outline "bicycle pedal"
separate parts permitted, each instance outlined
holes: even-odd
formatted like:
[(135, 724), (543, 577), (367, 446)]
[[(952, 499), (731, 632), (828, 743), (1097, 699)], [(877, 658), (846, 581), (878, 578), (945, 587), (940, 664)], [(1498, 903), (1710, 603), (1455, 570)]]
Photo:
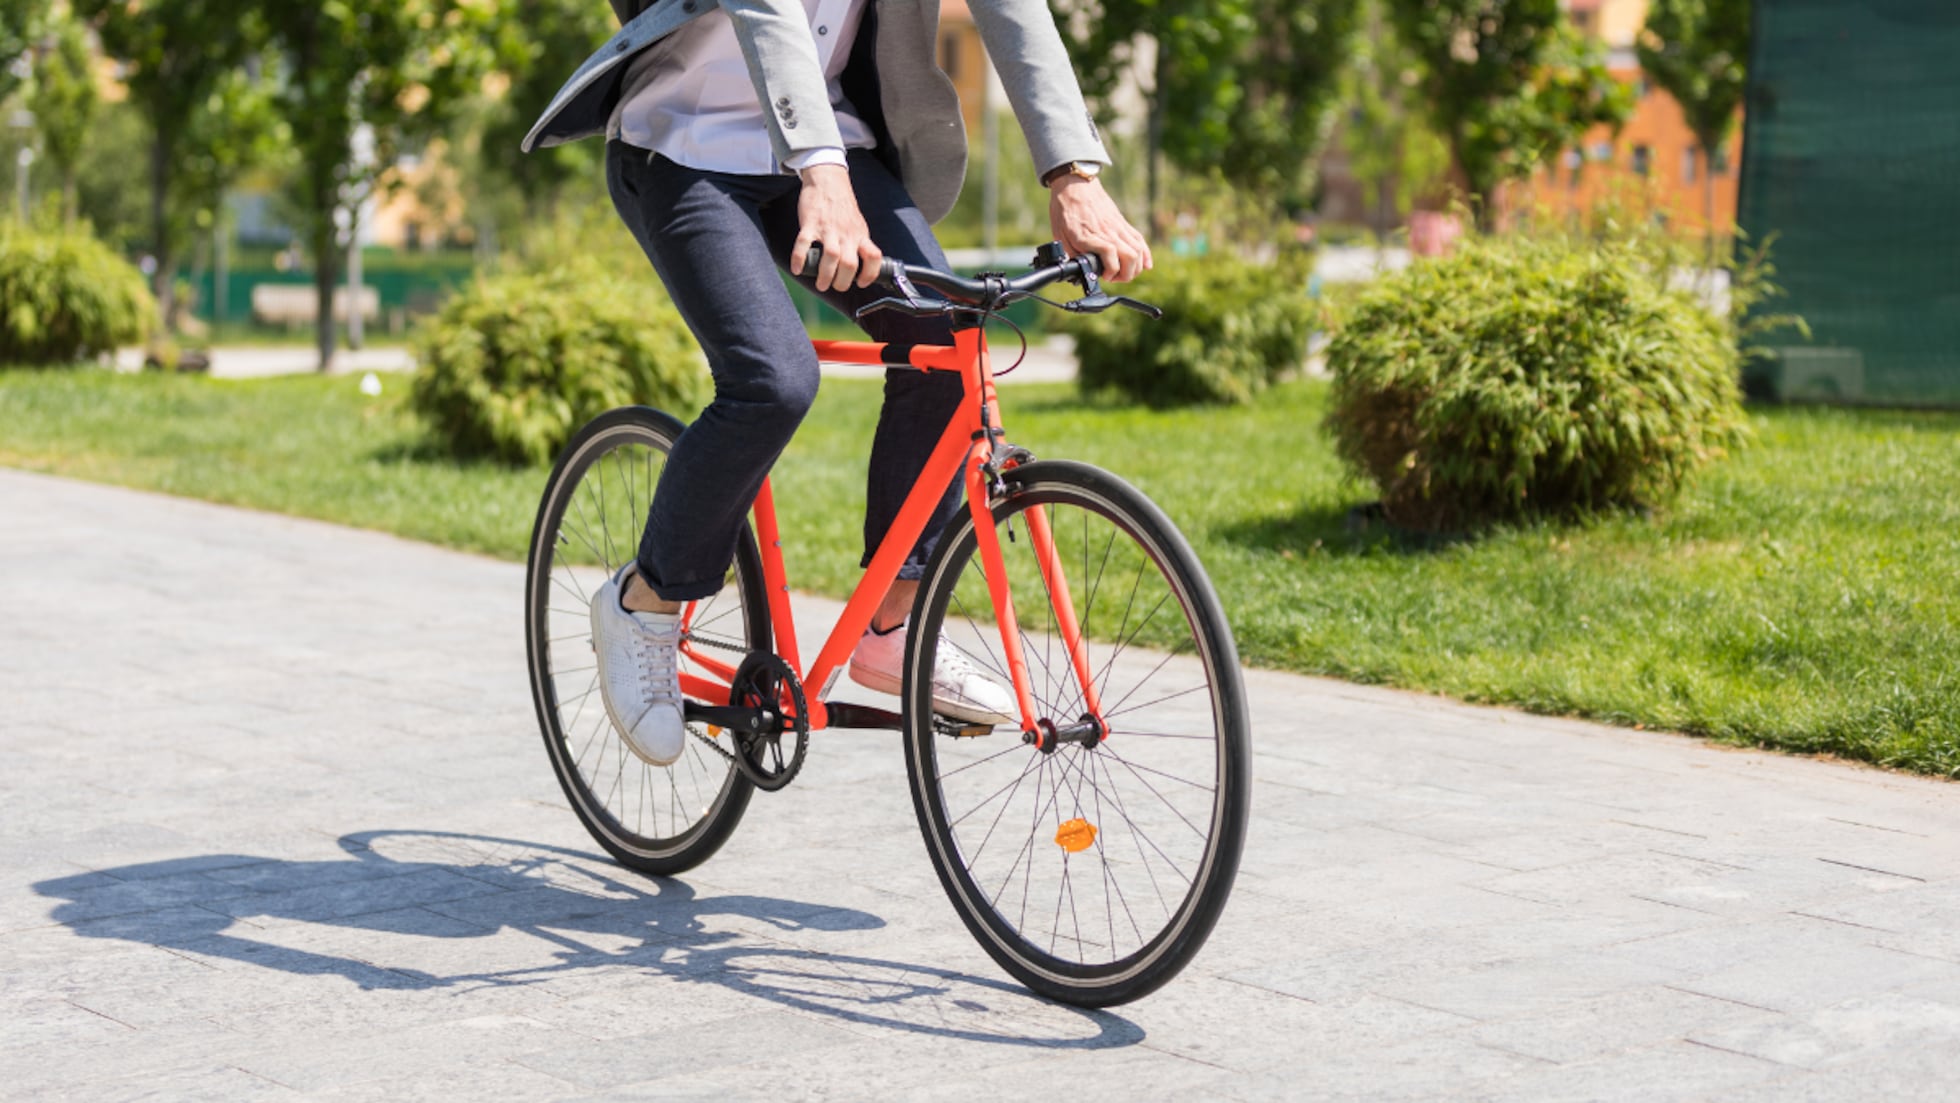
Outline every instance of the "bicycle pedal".
[(974, 738), (992, 734), (995, 729), (993, 725), (972, 723), (958, 720), (935, 714), (933, 724), (937, 734), (957, 738)]

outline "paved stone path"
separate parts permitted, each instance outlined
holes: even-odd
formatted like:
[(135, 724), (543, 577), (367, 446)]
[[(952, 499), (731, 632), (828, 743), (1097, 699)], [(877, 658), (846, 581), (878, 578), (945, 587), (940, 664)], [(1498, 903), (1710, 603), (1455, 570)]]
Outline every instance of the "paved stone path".
[(733, 843), (695, 876), (660, 884), (603, 861), (564, 805), (538, 744), (521, 658), (521, 568), (347, 529), (0, 470), (0, 855), (0, 1096), (25, 1099), (916, 1098), (1221, 1099), (1933, 1099), (1953, 1096), (1960, 1041), (1960, 789), (1935, 782), (1291, 676), (1253, 673), (1258, 775), (1251, 840), (1232, 906), (1194, 967), (1155, 997), (1102, 1014), (1045, 1005), (1006, 982), (963, 931), (936, 885), (914, 826), (895, 736), (823, 737), (791, 790), (759, 797)]

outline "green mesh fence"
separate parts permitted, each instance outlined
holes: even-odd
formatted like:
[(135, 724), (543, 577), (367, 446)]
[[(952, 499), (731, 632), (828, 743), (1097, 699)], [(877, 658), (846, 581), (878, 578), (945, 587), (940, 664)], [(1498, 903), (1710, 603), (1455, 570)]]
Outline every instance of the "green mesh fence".
[(1757, 0), (1738, 222), (1754, 241), (1777, 234), (1773, 258), (1789, 296), (1772, 307), (1801, 314), (1813, 328), (1813, 340), (1751, 368), (1751, 391), (1785, 399), (1924, 405), (1960, 405), (1960, 0)]

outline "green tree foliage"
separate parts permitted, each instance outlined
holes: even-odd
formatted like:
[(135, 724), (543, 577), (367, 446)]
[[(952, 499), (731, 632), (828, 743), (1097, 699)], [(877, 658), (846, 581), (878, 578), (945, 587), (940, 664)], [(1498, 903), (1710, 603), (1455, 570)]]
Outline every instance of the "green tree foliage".
[(157, 297), (168, 317), (174, 315), (174, 278), (185, 240), (181, 203), (172, 203), (185, 166), (208, 155), (191, 137), (200, 113), (209, 110), (213, 91), (243, 66), (255, 46), (259, 25), (250, 6), (231, 0), (72, 0), (73, 13), (93, 24), (107, 54), (125, 64), (124, 80), (150, 131), (149, 167), (151, 250), (158, 265), (154, 279)]
[(1463, 531), (1517, 518), (1574, 518), (1595, 510), (1665, 505), (1699, 467), (1745, 442), (1747, 429), (1737, 378), (1738, 356), (1733, 328), (1671, 282), (1667, 256), (1636, 240), (1510, 238), (1464, 241), (1448, 259), (1424, 262), (1380, 281), (1357, 303), (1326, 351), (1334, 383), (1328, 420), (1343, 458), (1380, 487), (1389, 520), (1422, 531)]
[(440, 313), (420, 324), (412, 341), (419, 367), (413, 381), (412, 404), (444, 448), (461, 457), (487, 456), (513, 463), (547, 463), (586, 420), (617, 406), (647, 403), (690, 418), (712, 390), (701, 356), (680, 316), (649, 277), (620, 278), (618, 269), (600, 260), (582, 257), (537, 273), (513, 273), (481, 278), (446, 303)]
[(22, 84), (27, 73), (23, 60), (40, 35), (40, 28), (49, 8), (48, 0), (0, 0), (0, 102), (4, 102)]
[(584, 0), (506, 0), (500, 10), (494, 42), (496, 70), (508, 80), (507, 91), (488, 105), (478, 136), (477, 174), (515, 191), (527, 220), (552, 220), (558, 199), (573, 182), (593, 178), (603, 147), (596, 142), (569, 143), (520, 155), (522, 138), (547, 106), (566, 76), (609, 38), (614, 26), (607, 6)]
[(138, 158), (150, 143), (148, 127), (140, 109), (126, 100), (111, 100), (101, 105), (88, 141), (84, 144), (76, 175), (79, 213), (100, 240), (124, 255), (134, 255), (146, 248), (151, 230), (146, 190), (139, 182), (133, 187), (129, 170), (133, 150)]
[(1568, 26), (1557, 0), (1387, 0), (1397, 34), (1420, 61), (1423, 73), (1422, 90), (1434, 124), (1447, 140), (1482, 220), (1489, 221), (1496, 190), (1505, 180), (1525, 177), (1549, 156), (1573, 145), (1591, 125), (1623, 123), (1632, 107), (1631, 93), (1609, 75), (1596, 47)]
[(1148, 42), (1154, 61), (1145, 93), (1149, 102), (1150, 202), (1156, 206), (1156, 154), (1186, 171), (1221, 174), (1228, 182), (1277, 198), (1306, 191), (1301, 182), (1323, 142), (1358, 12), (1359, 0), (1081, 0), (1058, 8), (1057, 18), (1092, 98), (1106, 106), (1135, 66), (1140, 44)]
[(1635, 49), (1644, 72), (1679, 103), (1685, 119), (1703, 151), (1705, 203), (1710, 235), (1714, 233), (1714, 184), (1712, 168), (1716, 152), (1726, 143), (1745, 93), (1751, 27), (1750, 0), (1652, 0)]
[(1252, 6), (1260, 28), (1237, 71), (1243, 94), (1219, 162), (1226, 180), (1262, 193), (1281, 194), (1305, 205), (1311, 168), (1324, 144), (1339, 100), (1341, 73), (1352, 50), (1361, 4), (1356, 0), (1270, 0)]
[(49, 48), (40, 54), (34, 67), (33, 109), (44, 153), (60, 179), (63, 221), (72, 222), (77, 214), (79, 169), (85, 145), (92, 134), (101, 99), (93, 74), (94, 55), (83, 28), (70, 18), (56, 24)]
[(172, 205), (179, 224), (188, 232), (208, 233), (218, 222), (227, 194), (249, 174), (260, 169), (284, 167), (291, 154), (291, 129), (278, 112), (272, 84), (246, 67), (220, 75), (197, 110), (186, 120), (184, 149), (195, 153), (181, 165)]
[(142, 338), (155, 313), (141, 275), (123, 258), (78, 228), (41, 231), (0, 219), (0, 365), (65, 365), (105, 353)]
[[(343, 246), (340, 219), (382, 179), (404, 150), (440, 131), (476, 89), (489, 63), (489, 28), (495, 5), (489, 0), (332, 0), (320, 4), (268, 0), (263, 11), (269, 42), (283, 67), (275, 95), (276, 109), (291, 128), (298, 172), (293, 195), (301, 235), (313, 257), (318, 310), (316, 335), (322, 371), (329, 367), (336, 342), (331, 303)], [(356, 133), (371, 136), (372, 155), (356, 158)]]
[(1366, 0), (1354, 56), (1344, 79), (1349, 112), (1339, 140), (1353, 175), (1372, 196), (1375, 208), (1371, 221), (1376, 233), (1384, 235), (1401, 223), (1421, 196), (1441, 185), (1450, 165), (1450, 149), (1429, 124), (1417, 97), (1422, 74), (1416, 60), (1388, 25), (1383, 0)]

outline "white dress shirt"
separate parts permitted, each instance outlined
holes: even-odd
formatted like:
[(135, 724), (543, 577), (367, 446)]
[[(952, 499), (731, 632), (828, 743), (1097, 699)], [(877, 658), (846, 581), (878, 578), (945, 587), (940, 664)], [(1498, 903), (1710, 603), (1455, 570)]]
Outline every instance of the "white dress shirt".
[[(844, 148), (826, 147), (804, 150), (779, 165), (774, 155), (764, 113), (726, 11), (717, 9), (692, 21), (633, 63), (657, 68), (657, 75), (638, 93), (620, 105), (615, 116), (621, 140), (696, 170), (763, 176), (818, 164), (845, 164)], [(868, 125), (859, 119), (841, 91), (840, 79), (861, 23), (866, 0), (804, 0), (831, 105), (845, 148), (871, 148), (877, 143)]]

